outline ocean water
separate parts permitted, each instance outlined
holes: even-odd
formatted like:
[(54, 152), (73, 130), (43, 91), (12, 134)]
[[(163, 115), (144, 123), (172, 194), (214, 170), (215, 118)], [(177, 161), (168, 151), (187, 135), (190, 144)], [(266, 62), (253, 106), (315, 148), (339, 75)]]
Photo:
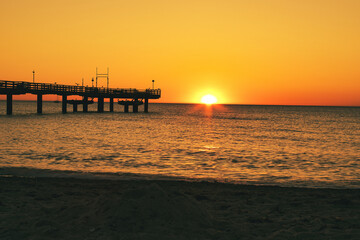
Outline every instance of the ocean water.
[[(262, 106), (223, 105), (210, 107), (201, 105), (181, 104), (149, 104), (149, 113), (123, 113), (123, 107), (116, 104), (114, 113), (72, 113), (69, 105), (67, 114), (61, 114), (61, 103), (45, 102), (42, 115), (36, 114), (36, 102), (14, 102), (14, 115), (6, 117), (6, 101), (0, 101), (0, 168), (5, 169), (22, 167), (34, 169), (66, 170), (90, 173), (104, 173), (122, 177), (132, 174), (154, 178), (173, 177), (191, 180), (202, 180), (249, 184), (308, 187), (360, 188), (360, 108), (334, 107)], [(97, 106), (93, 103), (88, 110), (95, 111)]]

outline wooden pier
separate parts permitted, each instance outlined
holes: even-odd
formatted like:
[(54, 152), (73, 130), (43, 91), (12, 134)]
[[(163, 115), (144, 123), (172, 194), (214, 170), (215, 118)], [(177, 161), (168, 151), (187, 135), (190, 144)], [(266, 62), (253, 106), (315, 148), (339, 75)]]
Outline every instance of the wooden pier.
[[(67, 113), (67, 104), (72, 104), (74, 113), (78, 110), (77, 105), (83, 105), (83, 112), (88, 112), (88, 105), (94, 103), (93, 99), (97, 98), (98, 107), (97, 112), (104, 112), (104, 99), (108, 98), (110, 106), (109, 112), (114, 112), (114, 99), (126, 99), (117, 103), (124, 105), (124, 112), (129, 112), (129, 105), (133, 106), (133, 112), (138, 112), (138, 106), (144, 103), (144, 112), (148, 112), (148, 105), (149, 99), (159, 99), (161, 96), (161, 89), (148, 89), (142, 90), (136, 89), (108, 88), (90, 87), (70, 85), (26, 82), (20, 81), (14, 81), (0, 80), (0, 94), (6, 95), (7, 106), (6, 109), (8, 115), (11, 115), (13, 111), (12, 100), (13, 102), (13, 95), (19, 95), (28, 93), (37, 95), (37, 113), (42, 114), (43, 95), (57, 95), (62, 96), (62, 113)], [(83, 100), (67, 100), (67, 96), (81, 96)]]

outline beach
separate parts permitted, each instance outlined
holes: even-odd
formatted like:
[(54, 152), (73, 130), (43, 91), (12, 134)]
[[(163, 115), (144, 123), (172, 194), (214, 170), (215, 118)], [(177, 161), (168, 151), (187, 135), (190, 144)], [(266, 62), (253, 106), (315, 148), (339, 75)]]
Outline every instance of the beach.
[(356, 189), (323, 189), (241, 185), (212, 182), (197, 182), (173, 180), (123, 180), (59, 177), (20, 177), (3, 175), (0, 179), (0, 239), (200, 239), (360, 239), (360, 191)]

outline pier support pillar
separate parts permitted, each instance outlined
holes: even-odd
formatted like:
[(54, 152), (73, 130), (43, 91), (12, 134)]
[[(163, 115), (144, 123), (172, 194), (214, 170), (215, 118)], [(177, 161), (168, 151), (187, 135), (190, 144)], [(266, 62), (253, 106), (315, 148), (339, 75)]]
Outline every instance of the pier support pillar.
[(148, 113), (148, 98), (145, 98), (144, 107), (144, 112), (147, 113)]
[(136, 113), (138, 112), (138, 106), (139, 105), (135, 104), (133, 106), (133, 112)]
[(126, 104), (124, 106), (124, 112), (127, 113), (129, 112), (129, 106), (130, 105)]
[(113, 112), (114, 110), (114, 99), (112, 98), (110, 98), (110, 112)]
[(102, 97), (98, 97), (98, 112), (104, 112), (104, 98)]
[(8, 94), (7, 95), (7, 115), (11, 115), (12, 113), (12, 94), (10, 93)]
[(62, 112), (63, 114), (67, 113), (67, 95), (62, 95)]
[(77, 104), (75, 102), (73, 105), (73, 112), (77, 112)]
[(83, 112), (88, 112), (88, 97), (85, 97), (84, 95), (83, 100)]
[(37, 94), (37, 113), (40, 114), (42, 113), (42, 94)]

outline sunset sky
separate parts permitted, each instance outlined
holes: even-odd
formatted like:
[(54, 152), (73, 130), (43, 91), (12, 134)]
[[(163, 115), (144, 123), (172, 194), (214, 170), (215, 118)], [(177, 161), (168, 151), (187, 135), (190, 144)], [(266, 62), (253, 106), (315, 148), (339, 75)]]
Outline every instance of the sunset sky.
[[(220, 103), (245, 104), (336, 105), (360, 106), (360, 0), (173, 0), (134, 0), (130, 1), (110, 0), (64, 0), (60, 1), (38, 0), (3, 0), (0, 9), (0, 23), (2, 34), (0, 41), (0, 79), (32, 81), (32, 70), (36, 71), (36, 82), (71, 84), (80, 83), (85, 78), (85, 85), (91, 85), (91, 78), (95, 76), (96, 66), (101, 73), (110, 67), (110, 87), (139, 88), (151, 88), (151, 80), (155, 79), (155, 87), (162, 88), (162, 98), (156, 102), (179, 102), (187, 103), (200, 102), (203, 95), (214, 94)], [(106, 86), (106, 81), (102, 80), (99, 85)]]

